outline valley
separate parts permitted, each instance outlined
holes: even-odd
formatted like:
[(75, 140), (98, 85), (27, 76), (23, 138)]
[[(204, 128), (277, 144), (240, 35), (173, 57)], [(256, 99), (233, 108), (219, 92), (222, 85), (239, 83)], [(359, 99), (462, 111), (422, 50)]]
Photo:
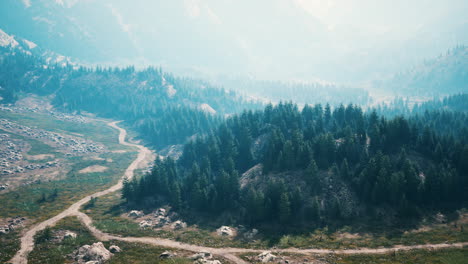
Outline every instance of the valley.
[(173, 0), (169, 1), (79, 0), (1, 0), (0, 5), (0, 263), (11, 264), (238, 264), (257, 263), (280, 264), (466, 264), (468, 257), (468, 39), (468, 1), (382, 0), (363, 1), (313, 0)]

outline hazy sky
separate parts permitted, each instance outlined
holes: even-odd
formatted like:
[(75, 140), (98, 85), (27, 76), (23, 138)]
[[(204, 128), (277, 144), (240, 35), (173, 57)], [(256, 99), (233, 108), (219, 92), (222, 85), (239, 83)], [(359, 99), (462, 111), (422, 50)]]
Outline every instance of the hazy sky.
[[(90, 44), (89, 55), (94, 48), (107, 56), (99, 57), (99, 62), (115, 62), (155, 64), (189, 72), (226, 73), (237, 75), (249, 75), (266, 79), (276, 78), (287, 79), (321, 79), (335, 81), (361, 81), (380, 77), (408, 67), (419, 60), (436, 56), (457, 44), (468, 44), (468, 0), (394, 0), (390, 1), (374, 0), (131, 0), (3, 0), (0, 6), (10, 1), (23, 1), (22, 9), (14, 12), (27, 12), (34, 23), (47, 26), (49, 34), (42, 39), (37, 33), (26, 34), (41, 45), (58, 48), (50, 43), (55, 33), (60, 43), (69, 43), (69, 49), (63, 49), (64, 53), (74, 54), (75, 35), (82, 34), (79, 40)], [(0, 18), (1, 26), (17, 23), (12, 19)], [(25, 34), (24, 29), (13, 34)], [(16, 31), (16, 27), (10, 26), (12, 31)]]

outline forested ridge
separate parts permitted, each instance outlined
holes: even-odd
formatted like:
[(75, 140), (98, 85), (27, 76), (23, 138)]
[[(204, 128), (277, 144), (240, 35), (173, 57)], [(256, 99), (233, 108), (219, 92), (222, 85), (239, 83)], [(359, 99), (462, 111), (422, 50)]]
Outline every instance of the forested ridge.
[(137, 70), (133, 67), (121, 68), (89, 68), (70, 65), (63, 66), (53, 65), (48, 65), (42, 58), (12, 49), (3, 47), (0, 51), (0, 94), (3, 103), (14, 102), (21, 93), (33, 93), (45, 96), (49, 95), (53, 98), (52, 102), (55, 107), (70, 112), (86, 111), (104, 117), (124, 120), (138, 131), (149, 142), (158, 147), (183, 143), (185, 139), (196, 134), (205, 133), (216, 126), (225, 115), (235, 113), (247, 108), (256, 108), (260, 106), (257, 102), (249, 101), (234, 93), (221, 88), (215, 87), (203, 81), (194, 79), (177, 77), (160, 69), (151, 67), (141, 70)]
[(264, 110), (243, 112), (228, 119), (209, 135), (199, 137), (185, 145), (183, 155), (176, 161), (171, 159), (157, 160), (152, 172), (139, 180), (125, 181), (123, 196), (131, 206), (147, 208), (169, 204), (183, 214), (199, 216), (204, 215), (224, 222), (256, 225), (268, 223), (276, 223), (296, 225), (314, 225), (331, 221), (348, 220), (370, 217), (378, 219), (411, 219), (432, 210), (452, 210), (466, 205), (468, 189), (468, 135), (467, 131), (468, 117), (466, 113), (446, 111), (435, 111), (404, 117), (385, 118), (374, 111), (364, 113), (361, 108), (353, 105), (340, 106), (333, 109), (328, 105), (305, 106), (302, 110), (292, 103), (281, 103), (276, 106), (268, 105)]

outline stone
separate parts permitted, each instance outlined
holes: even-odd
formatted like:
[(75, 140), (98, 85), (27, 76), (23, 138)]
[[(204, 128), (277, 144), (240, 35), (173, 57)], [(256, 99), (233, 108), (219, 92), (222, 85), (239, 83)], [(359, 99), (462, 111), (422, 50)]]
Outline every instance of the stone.
[(128, 215), (131, 217), (137, 218), (142, 216), (144, 215), (142, 211), (132, 210)]
[(272, 262), (276, 260), (278, 258), (274, 255), (270, 253), (272, 252), (267, 251), (266, 252), (262, 252), (262, 253), (258, 255), (259, 262), (260, 261), (263, 263)]
[(211, 253), (209, 252), (199, 252), (191, 256), (192, 261), (193, 260), (206, 259), (211, 259), (213, 257)]
[(172, 229), (177, 230), (179, 230), (187, 227), (187, 224), (186, 223), (179, 220), (175, 221), (172, 225)]
[(221, 227), (217, 229), (217, 234), (221, 236), (227, 236), (231, 237), (235, 235), (235, 234), (234, 230), (230, 227), (226, 226), (221, 226)]
[(140, 228), (149, 228), (153, 226), (153, 225), (151, 221), (144, 220), (139, 223)]
[(156, 210), (154, 214), (156, 216), (166, 216), (167, 211), (165, 210), (167, 209), (161, 208), (160, 208)]
[(164, 252), (160, 254), (159, 258), (162, 259), (167, 259), (172, 258), (176, 256), (176, 254), (169, 251), (164, 251)]
[(65, 231), (65, 234), (63, 236), (64, 239), (75, 239), (77, 236), (77, 234), (73, 232), (69, 231)]
[(119, 246), (115, 245), (111, 245), (109, 248), (109, 251), (112, 253), (118, 253), (122, 252), (121, 248)]
[(109, 260), (113, 255), (110, 251), (105, 248), (102, 242), (98, 242), (91, 245), (85, 245), (81, 247), (73, 253), (73, 257), (76, 263), (81, 264), (86, 264), (90, 262), (96, 264), (101, 264)]

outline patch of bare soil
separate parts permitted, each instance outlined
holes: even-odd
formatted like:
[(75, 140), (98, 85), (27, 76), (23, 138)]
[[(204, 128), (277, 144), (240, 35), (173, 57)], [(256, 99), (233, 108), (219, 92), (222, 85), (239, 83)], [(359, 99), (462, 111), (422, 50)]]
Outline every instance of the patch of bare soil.
[(28, 155), (26, 154), (24, 155), (26, 159), (31, 160), (43, 160), (51, 158), (51, 159), (55, 158), (55, 155), (51, 154), (46, 154), (32, 155)]
[(104, 166), (98, 165), (95, 165), (84, 168), (78, 172), (83, 174), (85, 173), (102, 172), (106, 171), (109, 168)]
[(353, 234), (346, 232), (345, 233), (341, 233), (336, 237), (339, 239), (357, 239), (361, 237), (362, 236), (357, 233)]
[(114, 153), (125, 153), (128, 151), (124, 150), (115, 150), (110, 152)]

